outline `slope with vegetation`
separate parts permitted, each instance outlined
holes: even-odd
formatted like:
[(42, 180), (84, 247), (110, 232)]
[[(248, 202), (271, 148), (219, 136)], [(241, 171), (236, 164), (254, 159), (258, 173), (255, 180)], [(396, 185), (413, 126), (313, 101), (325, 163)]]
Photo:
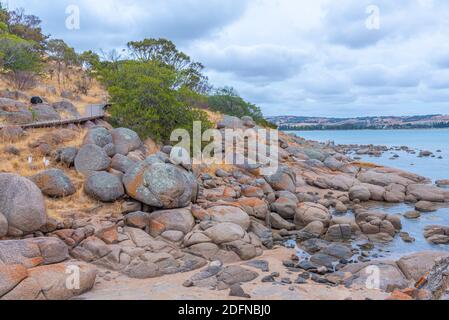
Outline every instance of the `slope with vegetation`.
[[(203, 131), (212, 127), (207, 110), (239, 117), (252, 116), (259, 125), (273, 126), (263, 118), (261, 110), (256, 105), (246, 102), (231, 88), (214, 90), (204, 73), (204, 67), (201, 63), (193, 61), (188, 55), (178, 49), (173, 42), (165, 39), (145, 39), (141, 41), (132, 41), (127, 44), (128, 50), (123, 56), (114, 50), (97, 53), (90, 51), (78, 53), (61, 39), (52, 39), (42, 32), (40, 19), (36, 16), (25, 14), (22, 9), (10, 11), (0, 7), (0, 65), (4, 81), (17, 90), (30, 92), (47, 80), (51, 80), (60, 92), (68, 92), (75, 97), (88, 95), (100, 83), (107, 92), (109, 100), (113, 105), (110, 111), (112, 125), (132, 128), (143, 138), (151, 137), (160, 142), (168, 142), (172, 130), (180, 128), (192, 131), (193, 121), (201, 121)], [(100, 90), (95, 90), (98, 98)]]

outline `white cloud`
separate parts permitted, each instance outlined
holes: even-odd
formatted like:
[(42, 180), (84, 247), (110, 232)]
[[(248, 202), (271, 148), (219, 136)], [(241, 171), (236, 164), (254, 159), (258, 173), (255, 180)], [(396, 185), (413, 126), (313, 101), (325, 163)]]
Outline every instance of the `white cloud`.
[[(61, 37), (78, 49), (121, 48), (129, 41), (149, 37), (168, 37), (195, 59), (204, 63), (208, 75), (215, 86), (232, 85), (247, 99), (261, 106), (267, 115), (287, 114), (342, 116), (393, 114), (447, 113), (447, 103), (449, 96), (449, 2), (442, 0), (406, 0), (402, 1), (380, 0), (226, 0), (40, 0), (10, 0), (10, 6), (21, 6), (43, 18), (45, 30), (56, 37)], [(80, 5), (81, 11), (81, 28), (78, 32), (64, 29), (65, 9), (68, 4)], [(366, 29), (366, 20), (369, 15), (366, 11), (368, 5), (377, 5), (380, 13), (380, 29)]]

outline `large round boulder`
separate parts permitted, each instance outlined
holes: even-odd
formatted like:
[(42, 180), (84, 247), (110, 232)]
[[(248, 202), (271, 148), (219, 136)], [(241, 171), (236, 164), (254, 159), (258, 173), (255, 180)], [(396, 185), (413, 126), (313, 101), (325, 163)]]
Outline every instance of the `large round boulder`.
[(5, 217), (8, 222), (9, 229), (13, 228), (15, 231), (19, 231), (23, 233), (30, 233), (38, 230), (47, 223), (47, 213), (43, 195), (40, 189), (31, 181), (18, 175), (4, 173), (0, 175), (0, 211)]
[(242, 239), (245, 235), (245, 231), (239, 225), (232, 223), (224, 222), (226, 223), (220, 223), (208, 229), (204, 232), (207, 237), (212, 240), (215, 244), (219, 244), (226, 243)]
[(102, 171), (108, 169), (111, 162), (111, 160), (107, 155), (105, 151), (100, 147), (96, 145), (92, 144), (87, 144), (82, 147), (79, 151), (75, 159), (75, 167), (78, 172), (84, 175), (87, 175), (93, 172), (98, 171)]
[(113, 142), (116, 147), (116, 153), (126, 155), (130, 152), (138, 149), (142, 146), (142, 142), (140, 138), (137, 133), (129, 129), (125, 128), (118, 128), (113, 130), (112, 129), (112, 134)]
[(366, 186), (362, 185), (356, 185), (352, 187), (351, 187), (349, 191), (349, 196), (351, 200), (357, 200), (355, 199), (362, 201), (369, 201), (371, 197), (371, 195), (370, 191)]
[(304, 228), (309, 224), (316, 221), (321, 221), (325, 227), (329, 226), (330, 221), (332, 217), (327, 208), (319, 204), (311, 203), (306, 202), (299, 204), (295, 214), (294, 221), (295, 225), (299, 228)]
[(235, 206), (229, 206), (221, 205), (212, 207), (207, 210), (210, 217), (212, 221), (215, 221), (221, 223), (227, 222), (239, 225), (241, 227), (245, 230), (248, 230), (251, 222), (249, 215), (244, 211), (240, 208)]
[(120, 154), (116, 154), (112, 159), (111, 166), (112, 168), (121, 172), (125, 173), (137, 162), (125, 156)]
[(83, 145), (92, 144), (96, 145), (102, 148), (112, 143), (112, 136), (111, 134), (106, 128), (102, 127), (95, 127), (91, 129), (90, 129), (85, 136), (83, 141)]
[(293, 193), (297, 192), (296, 191), (296, 176), (288, 167), (280, 166), (274, 175), (264, 177), (266, 180), (275, 191), (289, 191)]
[(135, 165), (127, 171), (123, 179), (124, 184), (128, 195), (133, 198), (143, 203), (153, 207), (168, 209), (183, 208), (188, 206), (191, 202), (195, 202), (198, 194), (198, 183), (192, 174), (174, 165), (165, 163), (155, 158), (149, 158), (144, 161)]
[(85, 192), (89, 195), (103, 202), (112, 202), (120, 198), (124, 195), (124, 190), (123, 185), (119, 178), (112, 174), (105, 172), (99, 172), (91, 174), (86, 180), (84, 187)]
[(75, 193), (76, 189), (69, 177), (67, 177), (63, 171), (59, 169), (50, 169), (39, 173), (31, 177), (30, 180), (34, 182), (41, 190), (45, 195), (52, 197), (62, 197), (69, 196)]
[(195, 224), (195, 221), (192, 215), (190, 208), (183, 208), (181, 209), (175, 209), (169, 210), (157, 211), (151, 214), (149, 218), (149, 231), (152, 236), (156, 237), (167, 231), (180, 231), (185, 235), (191, 231)]

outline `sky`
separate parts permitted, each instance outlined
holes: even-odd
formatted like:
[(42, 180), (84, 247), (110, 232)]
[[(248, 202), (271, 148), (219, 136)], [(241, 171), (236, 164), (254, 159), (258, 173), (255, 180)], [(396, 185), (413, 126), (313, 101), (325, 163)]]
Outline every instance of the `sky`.
[(43, 30), (54, 38), (61, 38), (79, 51), (90, 49), (105, 51), (124, 48), (128, 41), (163, 37), (174, 41), (181, 50), (206, 66), (205, 72), (215, 87), (232, 86), (245, 99), (260, 106), (266, 116), (287, 115), (340, 117), (392, 115), (449, 114), (449, 0), (439, 0), (212, 0), (9, 0), (9, 8), (23, 7), (28, 12), (39, 16), (43, 21)]

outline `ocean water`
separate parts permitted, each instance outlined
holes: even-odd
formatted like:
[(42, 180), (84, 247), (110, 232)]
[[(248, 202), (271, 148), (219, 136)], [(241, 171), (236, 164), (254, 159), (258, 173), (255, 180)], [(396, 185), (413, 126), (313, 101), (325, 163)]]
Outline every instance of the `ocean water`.
[[(418, 151), (415, 155), (402, 151), (387, 151), (380, 157), (364, 155), (360, 156), (363, 160), (386, 166), (398, 168), (430, 178), (434, 181), (440, 179), (449, 179), (449, 129), (417, 129), (415, 130), (366, 130), (328, 131), (298, 131), (290, 132), (306, 139), (322, 142), (333, 141), (337, 144), (364, 144), (385, 145), (389, 147), (400, 146), (407, 146)], [(376, 246), (376, 250), (380, 249), (379, 255), (382, 257), (395, 258), (411, 253), (427, 250), (449, 251), (449, 245), (434, 245), (427, 242), (422, 234), (426, 225), (442, 225), (449, 226), (449, 208), (442, 208), (434, 213), (425, 213), (417, 220), (402, 219), (403, 227), (402, 231), (407, 232), (417, 240), (413, 243), (405, 243), (398, 235), (391, 243), (380, 246)], [(398, 214), (402, 215), (408, 211), (414, 210), (414, 206), (407, 204), (389, 204), (373, 202), (369, 204), (370, 208), (392, 214)], [(418, 158), (419, 150), (427, 150), (433, 152), (437, 157)], [(400, 155), (398, 159), (391, 159), (394, 154)], [(439, 155), (443, 159), (438, 159)]]
[[(363, 160), (373, 162), (382, 165), (395, 167), (427, 177), (433, 180), (444, 179), (449, 179), (449, 129), (416, 129), (414, 130), (380, 130), (314, 131), (296, 131), (290, 132), (306, 139), (322, 142), (333, 141), (337, 144), (364, 144), (385, 145), (389, 147), (400, 146), (406, 146), (418, 150), (416, 155), (401, 151), (393, 151), (384, 153), (382, 157), (377, 157), (362, 155)], [(434, 158), (418, 158), (419, 150), (427, 150), (432, 152), (437, 156)], [(398, 154), (400, 157), (394, 160), (390, 160), (393, 154)], [(444, 159), (437, 159), (440, 155)]]

